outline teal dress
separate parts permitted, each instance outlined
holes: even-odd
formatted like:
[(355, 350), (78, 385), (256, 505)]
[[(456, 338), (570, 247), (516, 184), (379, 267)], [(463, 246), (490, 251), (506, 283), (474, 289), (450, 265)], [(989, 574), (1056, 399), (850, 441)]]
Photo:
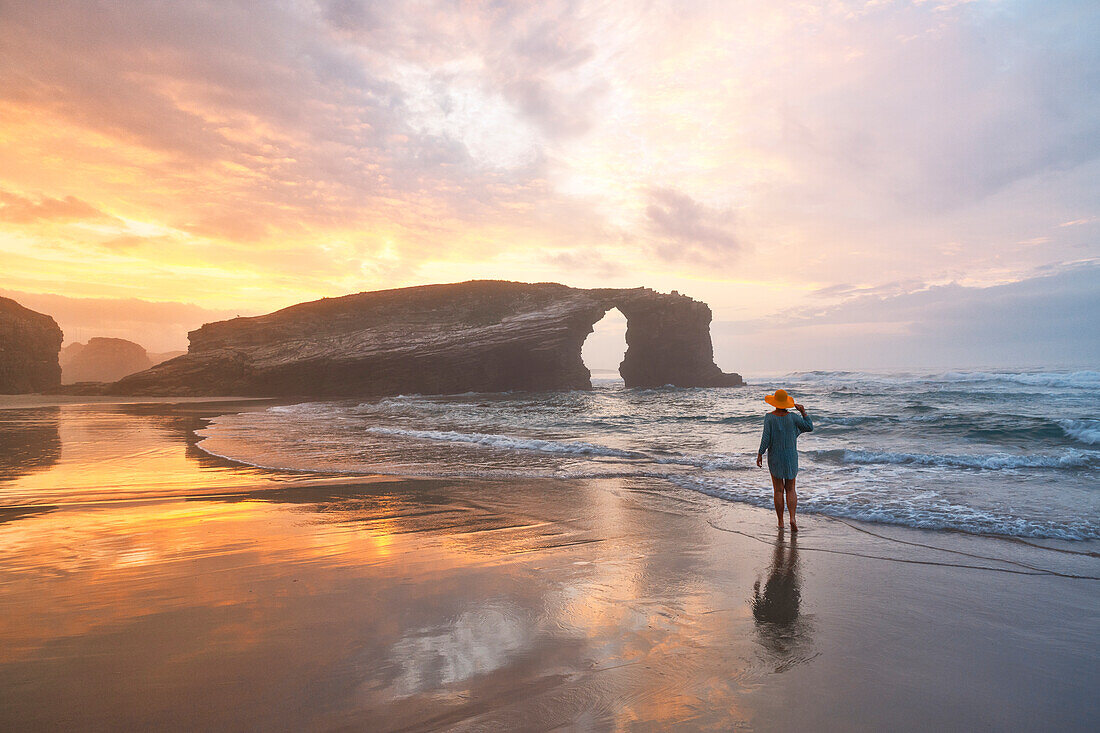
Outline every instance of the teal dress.
[(794, 412), (789, 412), (784, 415), (769, 413), (765, 415), (763, 433), (758, 454), (767, 453), (768, 468), (771, 474), (781, 479), (794, 479), (798, 471), (798, 459), (796, 441), (800, 433), (813, 431), (812, 420)]

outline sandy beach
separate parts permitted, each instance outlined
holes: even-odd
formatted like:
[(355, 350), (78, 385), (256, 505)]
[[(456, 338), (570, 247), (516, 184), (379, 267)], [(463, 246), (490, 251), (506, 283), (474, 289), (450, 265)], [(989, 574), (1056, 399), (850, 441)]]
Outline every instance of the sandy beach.
[(793, 730), (1095, 730), (1100, 712), (1093, 685), (1100, 668), (1100, 550), (1096, 542), (1024, 541), (803, 516), (799, 536), (776, 532), (773, 512), (642, 479), (495, 480), (338, 477), (257, 469), (212, 457), (194, 446), (202, 418), (270, 402), (58, 403), (7, 400), (0, 417), (0, 730)]

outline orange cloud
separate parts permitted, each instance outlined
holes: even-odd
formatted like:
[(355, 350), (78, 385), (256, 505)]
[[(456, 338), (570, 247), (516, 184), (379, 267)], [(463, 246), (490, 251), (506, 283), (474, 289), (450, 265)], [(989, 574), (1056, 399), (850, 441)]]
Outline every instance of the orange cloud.
[(0, 190), (0, 221), (18, 224), (23, 224), (53, 221), (65, 221), (106, 218), (105, 214), (86, 202), (70, 195), (59, 199), (45, 196), (35, 199)]

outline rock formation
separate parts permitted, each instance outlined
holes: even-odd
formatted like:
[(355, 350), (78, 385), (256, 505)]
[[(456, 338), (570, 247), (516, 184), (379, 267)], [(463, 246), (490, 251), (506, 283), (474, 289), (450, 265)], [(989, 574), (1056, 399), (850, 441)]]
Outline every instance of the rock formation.
[(12, 394), (41, 392), (54, 389), (60, 385), (61, 371), (58, 360), (62, 339), (62, 331), (52, 317), (27, 309), (11, 299), (0, 297), (0, 394)]
[(87, 344), (73, 343), (61, 350), (60, 357), (63, 384), (71, 384), (81, 382), (112, 382), (130, 374), (145, 370), (154, 365), (143, 347), (131, 341), (117, 338), (95, 337), (90, 339)]
[(409, 393), (431, 394), (482, 391), (591, 389), (590, 373), (581, 359), (581, 346), (593, 327), (611, 307), (617, 308), (627, 317), (627, 352), (619, 369), (628, 387), (693, 386), (734, 386), (743, 384), (739, 375), (723, 373), (714, 363), (709, 328), (712, 313), (707, 305), (675, 293), (667, 296), (648, 289), (578, 289), (552, 283), (529, 284), (499, 281), (471, 281), (364, 293), (304, 303), (266, 315), (207, 324), (189, 334), (189, 353), (125, 378), (107, 388), (112, 394), (145, 394), (339, 397)]

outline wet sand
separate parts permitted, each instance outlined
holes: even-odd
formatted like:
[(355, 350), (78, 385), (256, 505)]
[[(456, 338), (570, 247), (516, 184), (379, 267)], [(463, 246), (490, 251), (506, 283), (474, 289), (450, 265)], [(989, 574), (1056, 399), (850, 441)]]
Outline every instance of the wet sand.
[(775, 514), (653, 482), (617, 479), (573, 481), (480, 481), (337, 477), (264, 471), (213, 458), (193, 446), (200, 417), (266, 403), (14, 405), (0, 414), (0, 730), (552, 730), (927, 730), (931, 729), (1096, 730), (1100, 715), (1095, 686), (1100, 670), (1100, 580), (1098, 543), (1035, 543), (804, 517), (798, 538), (774, 530)]

